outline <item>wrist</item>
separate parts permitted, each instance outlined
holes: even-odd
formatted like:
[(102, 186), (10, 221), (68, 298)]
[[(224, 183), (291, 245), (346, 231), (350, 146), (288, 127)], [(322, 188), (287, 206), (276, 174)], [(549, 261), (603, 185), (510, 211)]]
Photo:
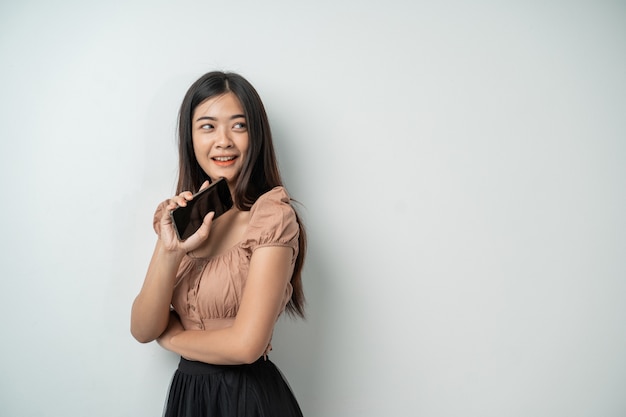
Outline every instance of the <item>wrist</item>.
[(157, 253), (160, 258), (166, 262), (178, 265), (182, 260), (185, 255), (185, 251), (180, 249), (171, 249), (167, 248), (165, 244), (161, 241)]

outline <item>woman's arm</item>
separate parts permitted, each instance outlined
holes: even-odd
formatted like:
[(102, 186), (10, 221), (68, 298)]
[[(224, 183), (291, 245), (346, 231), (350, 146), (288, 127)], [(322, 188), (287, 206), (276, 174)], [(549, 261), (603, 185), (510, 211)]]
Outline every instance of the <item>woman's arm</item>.
[(254, 362), (266, 352), (278, 315), (282, 311), (286, 287), (289, 282), (293, 268), (291, 263), (294, 250), (290, 247), (270, 246), (256, 249), (253, 253), (241, 303), (233, 326), (225, 329), (200, 331), (196, 330), (183, 331), (180, 326), (173, 325), (159, 338), (159, 342), (163, 347), (189, 359), (215, 364), (241, 364)]
[(141, 290), (133, 304), (131, 314), (131, 333), (140, 343), (146, 343), (155, 340), (166, 328), (168, 324), (170, 307), (177, 271), (184, 254), (166, 250), (160, 240), (158, 240)]
[[(155, 340), (166, 330), (169, 320), (169, 314), (171, 301), (178, 269), (185, 254), (197, 247), (208, 238), (214, 212), (207, 214), (202, 225), (196, 233), (183, 242), (179, 241), (174, 230), (169, 212), (178, 206), (185, 206), (193, 197), (191, 193), (187, 191), (169, 200), (163, 209), (159, 223), (159, 237), (142, 287), (132, 306), (131, 317), (131, 334), (140, 342), (145, 343)], [(201, 189), (209, 185), (206, 181)]]

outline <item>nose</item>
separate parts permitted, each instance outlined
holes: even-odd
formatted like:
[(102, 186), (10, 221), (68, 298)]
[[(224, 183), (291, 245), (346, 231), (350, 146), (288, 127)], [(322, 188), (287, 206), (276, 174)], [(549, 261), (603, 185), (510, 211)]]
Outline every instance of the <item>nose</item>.
[(230, 137), (229, 131), (226, 129), (219, 129), (217, 133), (216, 141), (215, 143), (216, 147), (223, 149), (232, 147), (233, 146), (232, 141)]

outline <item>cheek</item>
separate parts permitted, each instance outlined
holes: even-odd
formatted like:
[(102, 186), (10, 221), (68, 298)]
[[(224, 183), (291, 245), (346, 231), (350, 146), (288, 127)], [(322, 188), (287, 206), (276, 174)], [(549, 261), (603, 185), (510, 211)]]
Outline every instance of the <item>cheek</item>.
[(247, 136), (246, 137), (242, 137), (238, 146), (238, 147), (242, 153), (247, 153), (249, 149), (249, 140)]
[(203, 144), (202, 141), (192, 137), (192, 146), (194, 154), (197, 160), (201, 160), (204, 153), (205, 153), (205, 149), (206, 145)]

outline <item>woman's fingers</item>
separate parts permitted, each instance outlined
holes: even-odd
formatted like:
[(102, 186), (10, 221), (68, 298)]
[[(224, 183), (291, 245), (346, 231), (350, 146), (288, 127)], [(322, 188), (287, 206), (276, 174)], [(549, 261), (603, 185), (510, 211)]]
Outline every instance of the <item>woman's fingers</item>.
[(199, 229), (196, 232), (202, 240), (203, 241), (207, 239), (205, 238), (208, 238), (210, 231), (213, 219), (215, 215), (215, 211), (211, 211), (204, 217), (203, 222)]
[(193, 200), (193, 194), (189, 191), (185, 191), (169, 199), (166, 209), (170, 211), (178, 207), (183, 207), (187, 206), (187, 202)]
[(212, 211), (205, 216), (202, 224), (198, 230), (192, 235), (183, 242), (184, 247), (187, 252), (189, 252), (195, 249), (201, 245), (209, 236), (213, 218), (215, 213)]
[(184, 191), (177, 196), (173, 197), (172, 201), (175, 201), (178, 206), (185, 207), (187, 204), (187, 202), (192, 200), (193, 198), (193, 194), (189, 191)]
[[(205, 217), (203, 224), (198, 232), (191, 237), (182, 242), (178, 238), (175, 232), (171, 216), (171, 212), (177, 208), (187, 206), (187, 203), (193, 199), (194, 194), (189, 191), (184, 191), (177, 195), (170, 198), (166, 206), (161, 219), (161, 226), (160, 237), (166, 247), (172, 250), (183, 250), (187, 252), (191, 251), (198, 247), (208, 236), (210, 229), (211, 220), (213, 215)], [(204, 189), (208, 186), (210, 182), (206, 181), (202, 186)]]
[(201, 186), (199, 191), (200, 191), (208, 187), (210, 184), (208, 180), (205, 180), (203, 184)]

